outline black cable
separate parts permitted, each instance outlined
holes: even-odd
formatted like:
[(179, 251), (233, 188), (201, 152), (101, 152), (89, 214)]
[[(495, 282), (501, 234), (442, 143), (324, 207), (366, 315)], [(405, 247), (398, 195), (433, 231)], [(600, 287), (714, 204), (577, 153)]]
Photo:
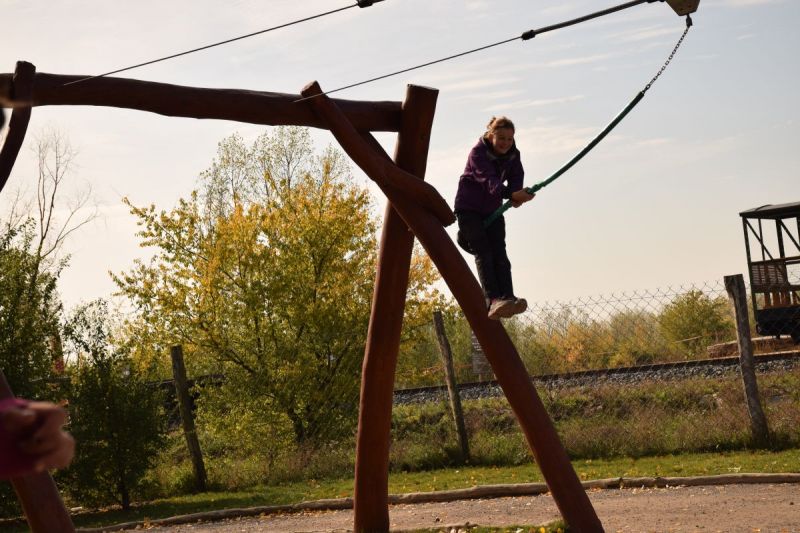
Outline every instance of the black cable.
[(297, 99), (292, 103), (297, 103), (312, 98), (333, 93), (379, 80), (435, 64), (443, 62), (490, 48), (511, 42), (520, 39), (524, 41), (531, 39), (539, 34), (573, 25), (645, 3), (651, 3), (665, 0), (632, 0), (632, 1), (574, 19), (537, 29), (528, 30), (518, 36), (500, 41), (467, 51), (442, 58), (373, 78), (341, 87), (315, 95)]
[[(517, 40), (521, 37), (515, 37), (510, 39), (491, 44), (468, 51), (453, 55), (426, 63), (394, 72), (345, 86), (325, 92), (315, 96), (319, 96), (332, 93), (386, 78), (396, 75), (442, 62), (479, 51)], [(296, 100), (292, 103), (298, 102), (315, 97), (313, 96), (308, 97)]]
[(368, 7), (374, 3), (384, 1), (382, 0), (357, 0), (354, 4), (297, 20), (255, 32), (186, 51), (174, 54), (157, 59), (104, 73), (99, 75), (86, 77), (63, 84), (66, 86), (71, 85), (133, 69), (189, 54), (258, 35), (325, 16), (349, 9), (357, 6), (361, 8)]

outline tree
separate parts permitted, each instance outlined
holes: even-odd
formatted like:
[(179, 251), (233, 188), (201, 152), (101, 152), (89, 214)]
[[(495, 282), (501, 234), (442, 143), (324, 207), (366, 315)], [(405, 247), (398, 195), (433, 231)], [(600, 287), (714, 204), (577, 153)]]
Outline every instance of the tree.
[[(349, 169), (340, 153), (330, 148), (315, 157), (307, 129), (279, 127), (274, 135), (264, 134), (248, 147), (237, 135), (220, 142), (217, 158), (201, 177), (203, 187), (168, 212), (130, 206), (140, 222), (142, 243), (157, 250), (150, 263), (138, 262), (133, 269), (114, 278), (120, 288), (136, 306), (139, 315), (129, 328), (154, 349), (141, 348), (140, 352), (165, 353), (168, 344), (183, 343), (189, 370), (222, 372), (227, 376), (226, 409), (234, 408), (231, 402), (252, 403), (256, 397), (270, 424), (282, 418), (300, 444), (353, 432), (355, 420), (360, 368), (369, 316), (376, 257), (375, 223), (368, 191), (349, 182)], [(430, 290), (434, 269), (420, 259), (414, 263), (407, 334), (412, 337), (420, 321), (430, 322), (430, 306), (439, 293)]]
[(723, 339), (735, 338), (735, 327), (731, 318), (727, 300), (723, 297), (712, 298), (708, 296), (701, 290), (693, 289), (684, 294), (678, 296), (669, 304), (665, 306), (658, 319), (664, 337), (670, 341), (677, 344), (677, 351), (684, 351), (693, 356), (700, 356), (704, 353), (708, 345)]
[(54, 340), (58, 334), (61, 305), (56, 290), (56, 283), (59, 271), (42, 272), (40, 258), (29, 252), (35, 237), (31, 221), (15, 228), (8, 228), (0, 238), (0, 366), (16, 395), (29, 398), (42, 398), (45, 394), (44, 379), (52, 375), (55, 352)]
[(125, 511), (130, 508), (131, 494), (138, 486), (164, 441), (164, 429), (161, 394), (147, 383), (147, 375), (136, 371), (125, 349), (114, 345), (111, 337), (108, 304), (101, 299), (78, 308), (67, 323), (65, 334), (69, 350), (77, 362), (69, 367), (72, 382), (70, 398), (70, 430), (79, 444), (75, 459), (65, 475), (69, 492), (81, 501), (88, 504), (119, 503)]
[(20, 191), (10, 196), (0, 235), (0, 365), (17, 395), (35, 398), (45, 395), (44, 380), (62, 365), (59, 325), (62, 310), (57, 291), (57, 280), (68, 259), (61, 254), (64, 243), (71, 234), (94, 218), (95, 214), (86, 210), (91, 191), (85, 190), (70, 200), (63, 199), (63, 189), (68, 179), (76, 153), (63, 133), (51, 129), (38, 136), (34, 149), (38, 160), (35, 198), (26, 200), (27, 196)]

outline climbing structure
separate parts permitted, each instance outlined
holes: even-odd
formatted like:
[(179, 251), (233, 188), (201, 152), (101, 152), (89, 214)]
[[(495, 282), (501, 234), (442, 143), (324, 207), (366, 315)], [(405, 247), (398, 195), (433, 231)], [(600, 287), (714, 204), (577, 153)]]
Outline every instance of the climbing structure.
[[(297, 95), (186, 87), (118, 78), (99, 78), (83, 84), (63, 85), (80, 77), (37, 73), (31, 63), (19, 62), (14, 74), (0, 74), (0, 105), (13, 108), (6, 140), (0, 152), (0, 185), (7, 181), (23, 139), (32, 107), (46, 105), (94, 105), (136, 109), (172, 116), (224, 119), (271, 125), (298, 125), (329, 129), (356, 164), (380, 187), (389, 200), (384, 225), (363, 369), (356, 459), (355, 508), (355, 531), (389, 531), (388, 502), (388, 457), (393, 386), (403, 317), (413, 238), (419, 239), (462, 308), (491, 365), (521, 425), (542, 473), (565, 520), (577, 531), (602, 531), (601, 525), (573, 469), (554, 428), (516, 350), (501, 323), (487, 318), (482, 289), (444, 228), (456, 220), (447, 203), (433, 187), (423, 182), (431, 129), (438, 91), (410, 85), (404, 102), (361, 102), (330, 99), (315, 82), (303, 89), (302, 96), (317, 96), (297, 103)], [(371, 131), (398, 131), (394, 162), (373, 137)]]
[[(568, 456), (514, 346), (501, 323), (487, 318), (484, 296), (478, 282), (444, 228), (454, 222), (455, 216), (437, 190), (423, 181), (438, 90), (409, 85), (404, 102), (368, 102), (330, 99), (315, 82), (308, 85), (297, 95), (225, 89), (195, 88), (121, 78), (74, 76), (38, 73), (31, 63), (19, 62), (14, 74), (0, 74), (0, 107), (12, 108), (8, 132), (0, 152), (0, 190), (9, 177), (25, 135), (32, 107), (48, 105), (89, 105), (134, 109), (169, 116), (228, 120), (267, 125), (295, 125), (329, 129), (353, 161), (379, 186), (389, 201), (385, 215), (362, 376), (356, 458), (354, 503), (356, 531), (389, 531), (388, 470), (392, 399), (413, 242), (415, 237), (420, 241), (461, 307), (509, 401), (559, 509), (573, 532), (602, 532), (602, 526), (570, 462)], [(28, 489), (28, 480), (13, 480), (33, 531), (71, 531), (71, 525), (55, 488), (40, 492)], [(387, 155), (371, 133), (375, 131), (399, 132), (394, 157)], [(694, 11), (699, 0), (667, 0), (679, 15)], [(635, 0), (614, 10), (655, 0)], [(536, 30), (541, 33), (566, 24)]]

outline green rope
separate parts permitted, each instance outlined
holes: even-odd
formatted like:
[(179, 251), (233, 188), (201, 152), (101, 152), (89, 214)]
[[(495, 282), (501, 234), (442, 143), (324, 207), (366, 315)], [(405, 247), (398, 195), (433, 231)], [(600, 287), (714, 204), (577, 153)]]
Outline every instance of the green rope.
[[(533, 194), (554, 181), (572, 167), (590, 151), (620, 123), (625, 117), (643, 98), (645, 94), (668, 66), (685, 37), (692, 24), (691, 18), (687, 15), (686, 20), (686, 28), (665, 63), (654, 77), (608, 125), (584, 148), (568, 162), (548, 178), (530, 187), (523, 189), (529, 194)], [(508, 200), (500, 207), (485, 219), (483, 224), (486, 228), (489, 226), (506, 211), (512, 206), (512, 201)]]

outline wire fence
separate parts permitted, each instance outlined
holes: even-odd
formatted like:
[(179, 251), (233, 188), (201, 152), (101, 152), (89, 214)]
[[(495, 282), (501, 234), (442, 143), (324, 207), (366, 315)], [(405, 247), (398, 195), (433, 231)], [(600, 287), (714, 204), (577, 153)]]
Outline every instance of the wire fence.
[[(783, 335), (752, 338), (758, 389), (758, 406), (766, 416), (769, 434), (764, 441), (753, 437), (753, 407), (744, 393), (736, 323), (732, 303), (722, 279), (718, 282), (532, 304), (527, 312), (504, 322), (570, 455), (576, 459), (744, 449), (755, 446), (798, 446), (800, 435), (800, 346), (792, 338), (800, 329), (800, 301), (796, 292), (782, 299)], [(461, 396), (473, 463), (499, 461), (498, 452), (507, 460), (528, 461), (526, 445), (500, 389), (494, 384), (491, 369), (474, 339), (463, 339), (469, 332), (461, 317), (452, 317), (449, 326), (459, 378), (462, 383)], [(433, 419), (442, 424), (449, 420), (448, 443), (443, 446), (442, 456), (454, 447), (455, 427), (445, 402), (447, 390), (442, 385), (434, 389), (415, 389), (403, 401), (441, 406)], [(755, 336), (763, 310), (763, 299), (757, 299), (755, 315), (748, 295), (749, 325)]]
[[(504, 322), (570, 455), (575, 459), (679, 453), (695, 451), (745, 449), (754, 445), (751, 416), (743, 390), (738, 354), (736, 322), (724, 283), (720, 282), (581, 298), (570, 301), (533, 303), (527, 312)], [(461, 443), (445, 386), (445, 373), (432, 321), (422, 341), (403, 346), (397, 371), (390, 466), (396, 472), (460, 464), (517, 464), (532, 461), (529, 449), (487, 362), (459, 309), (444, 313), (445, 330), (451, 349), (468, 444)], [(209, 475), (231, 485), (256, 479), (318, 478), (352, 471), (358, 415), (358, 366), (355, 361), (347, 367), (350, 378), (319, 385), (319, 389), (305, 392), (304, 411), (288, 415), (275, 409), (274, 391), (243, 404), (237, 392), (245, 388), (234, 380), (218, 392), (219, 383), (199, 387), (199, 425), (202, 443), (212, 456), (228, 458), (223, 462), (212, 461)], [(761, 401), (769, 423), (771, 446), (800, 445), (800, 347), (787, 336), (753, 339)], [(244, 461), (231, 471), (231, 450)], [(757, 330), (751, 315), (751, 330)]]
[[(753, 401), (744, 392), (736, 320), (724, 283), (710, 283), (532, 304), (528, 311), (504, 322), (572, 461), (768, 447), (774, 449), (800, 446), (800, 348), (789, 335), (800, 323), (800, 304), (795, 293), (785, 301), (786, 335), (753, 338), (758, 406), (766, 420), (767, 438), (755, 439)], [(265, 371), (238, 371), (232, 364), (209, 376), (190, 375), (198, 445), (210, 487), (235, 490), (255, 485), (353, 475), (358, 417), (361, 350), (352, 350), (346, 361), (322, 354), (302, 387), (281, 386), (277, 378), (290, 382), (293, 374), (307, 371), (308, 360)], [(442, 312), (444, 330), (450, 346), (460, 413), (456, 413), (445, 383), (445, 370), (432, 318), (421, 334), (402, 344), (396, 375), (391, 427), (390, 472), (398, 472), (471, 465), (515, 465), (532, 463), (533, 457), (513, 414), (461, 312), (454, 306)], [(172, 382), (152, 383), (150, 395), (164, 395), (163, 417), (171, 421), (165, 441), (132, 496), (135, 501), (194, 491), (198, 459), (188, 452)], [(69, 470), (56, 480), (70, 505), (87, 503)], [(14, 516), (13, 494), (0, 493), (0, 514)], [(749, 330), (757, 332), (760, 304), (757, 299), (755, 317), (750, 310)], [(354, 344), (364, 345), (360, 328), (348, 332)], [(184, 346), (188, 363), (198, 347)]]

